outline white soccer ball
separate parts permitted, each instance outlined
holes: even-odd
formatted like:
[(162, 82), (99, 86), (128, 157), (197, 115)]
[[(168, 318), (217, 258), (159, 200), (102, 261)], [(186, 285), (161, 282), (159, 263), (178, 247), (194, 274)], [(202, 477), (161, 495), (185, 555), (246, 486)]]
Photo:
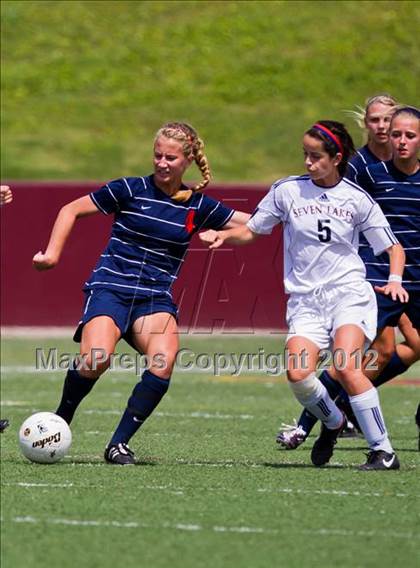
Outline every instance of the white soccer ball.
[(19, 432), (19, 441), (21, 450), (24, 456), (33, 462), (40, 463), (55, 463), (64, 457), (69, 450), (72, 440), (72, 436), (71, 431), (67, 423), (59, 416), (51, 412), (39, 412), (27, 418), (23, 423)]

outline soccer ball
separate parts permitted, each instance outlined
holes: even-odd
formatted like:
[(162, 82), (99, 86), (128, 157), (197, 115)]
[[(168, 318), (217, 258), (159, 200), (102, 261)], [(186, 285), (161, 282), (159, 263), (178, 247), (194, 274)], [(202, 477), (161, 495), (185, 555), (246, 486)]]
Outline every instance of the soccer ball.
[(72, 437), (71, 431), (67, 423), (59, 416), (51, 412), (39, 412), (27, 418), (23, 423), (19, 432), (19, 442), (21, 450), (24, 456), (33, 462), (40, 463), (55, 463), (64, 457), (70, 448)]

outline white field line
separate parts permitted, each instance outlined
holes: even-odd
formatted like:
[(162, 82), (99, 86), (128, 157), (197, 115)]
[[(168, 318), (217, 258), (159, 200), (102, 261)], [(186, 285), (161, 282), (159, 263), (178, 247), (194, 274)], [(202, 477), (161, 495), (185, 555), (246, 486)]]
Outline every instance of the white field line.
[[(41, 483), (19, 482), (7, 482), (2, 484), (2, 486), (8, 486), (19, 487), (28, 489), (33, 488), (69, 488), (73, 487), (77, 489), (85, 488), (88, 489), (93, 489), (104, 488), (105, 485), (76, 483), (71, 482), (63, 483)], [(184, 493), (184, 489), (171, 486), (172, 485), (136, 485), (139, 489), (146, 490), (168, 491), (170, 493), (178, 495), (182, 495)]]
[[(245, 526), (204, 526), (199, 524), (185, 523), (171, 523), (167, 522), (159, 524), (153, 524), (137, 521), (97, 520), (92, 519), (88, 520), (63, 518), (39, 518), (31, 516), (16, 516), (9, 519), (0, 518), (2, 523), (9, 523), (7, 522), (22, 524), (43, 525), (47, 524), (88, 528), (112, 528), (135, 529), (148, 529), (157, 530), (161, 529), (194, 532), (232, 533), (247, 534), (276, 535), (289, 533), (289, 528), (282, 529)], [(294, 534), (313, 536), (333, 537), (340, 536), (347, 538), (349, 537), (399, 539), (420, 539), (420, 533), (384, 531), (375, 530), (369, 531), (325, 528), (301, 530), (294, 528)]]
[[(228, 468), (241, 467), (257, 469), (258, 468), (265, 468), (267, 467), (264, 463), (242, 462), (229, 461), (212, 463), (207, 461), (199, 462), (195, 462), (180, 458), (178, 458), (173, 461), (178, 464), (192, 467), (213, 468)], [(98, 454), (94, 455), (79, 454), (77, 455), (69, 455), (64, 458), (64, 465), (76, 468), (81, 468), (85, 467), (92, 468), (103, 467), (109, 469), (110, 465), (103, 461), (103, 455)], [(334, 466), (341, 467), (343, 470), (346, 469), (359, 467), (360, 463), (352, 463), (344, 466), (338, 462), (329, 462)], [(415, 471), (419, 468), (413, 464), (413, 465), (404, 465), (404, 471)], [(292, 466), (296, 466), (296, 463), (289, 460), (281, 463), (281, 465)], [(96, 460), (92, 462), (83, 462), (75, 463), (70, 460)], [(382, 496), (387, 498), (388, 494)]]
[[(305, 490), (286, 487), (273, 489), (269, 488), (257, 488), (255, 492), (262, 493), (273, 494), (278, 493), (294, 495), (325, 495), (341, 497), (369, 497), (388, 498), (392, 497), (416, 499), (419, 496), (403, 493), (389, 493), (349, 491), (339, 490)], [(4, 482), (2, 486), (29, 488), (68, 488), (72, 487), (77, 488), (96, 489), (106, 487), (103, 485), (68, 482), (64, 483), (46, 483), (18, 482)], [(137, 485), (136, 487), (143, 490), (147, 490), (168, 491), (175, 494), (182, 494), (187, 490), (182, 487), (175, 487), (170, 484), (168, 485)], [(204, 490), (216, 493), (232, 492), (230, 488), (218, 487), (207, 487), (196, 487), (195, 490)]]
[(342, 497), (376, 497), (385, 498), (389, 497), (410, 498), (417, 497), (404, 493), (396, 493), (392, 494), (388, 493), (368, 492), (351, 491), (337, 490), (308, 490), (288, 488), (278, 488), (274, 489), (264, 488), (258, 488), (256, 492), (263, 493), (274, 493), (292, 494), (315, 495), (328, 495)]
[[(236, 415), (229, 414), (211, 413), (199, 411), (188, 413), (165, 412), (155, 411), (152, 416), (167, 417), (180, 418), (219, 419), (226, 420), (233, 419), (250, 420), (254, 419), (254, 415), (242, 414), (234, 414)], [(86, 410), (81, 412), (88, 415), (92, 414), (121, 415), (121, 411), (117, 410)]]
[[(162, 417), (181, 418), (215, 419), (227, 420), (232, 419), (250, 420), (254, 419), (254, 415), (244, 414), (229, 414), (211, 413), (199, 411), (188, 413), (165, 412), (158, 411), (154, 412), (154, 416)], [(89, 415), (121, 415), (121, 410), (110, 410), (93, 409), (81, 411), (81, 413)], [(1, 402), (1, 406), (9, 407), (13, 406), (20, 407), (26, 407), (31, 403), (28, 401), (21, 401), (3, 400)], [(26, 410), (30, 410), (27, 407)]]
[(75, 483), (40, 483), (20, 482), (7, 482), (2, 484), (2, 486), (14, 486), (28, 488), (66, 488), (73, 487)]

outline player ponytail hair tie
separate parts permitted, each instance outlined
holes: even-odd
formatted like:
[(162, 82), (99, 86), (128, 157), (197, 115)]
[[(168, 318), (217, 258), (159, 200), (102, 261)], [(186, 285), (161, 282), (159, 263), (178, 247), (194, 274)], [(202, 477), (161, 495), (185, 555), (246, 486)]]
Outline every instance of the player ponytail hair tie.
[(340, 153), (344, 155), (342, 143), (339, 138), (329, 129), (323, 125), (318, 123), (316, 123), (311, 127), (321, 131), (332, 141), (337, 148)]

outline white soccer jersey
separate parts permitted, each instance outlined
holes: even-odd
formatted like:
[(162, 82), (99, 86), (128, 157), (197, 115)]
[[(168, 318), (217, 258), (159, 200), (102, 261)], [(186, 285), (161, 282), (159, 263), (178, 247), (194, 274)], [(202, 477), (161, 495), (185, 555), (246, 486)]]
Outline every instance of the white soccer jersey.
[(333, 187), (324, 188), (313, 183), (308, 175), (291, 177), (275, 182), (268, 193), (261, 201), (252, 217), (247, 224), (251, 231), (257, 234), (270, 234), (274, 226), (280, 223), (284, 224), (284, 280), (286, 293), (308, 293), (321, 286), (328, 284), (340, 285), (362, 280), (366, 275), (365, 266), (358, 254), (359, 235), (362, 231), (376, 255), (398, 242), (378, 204), (362, 189), (345, 178)]

